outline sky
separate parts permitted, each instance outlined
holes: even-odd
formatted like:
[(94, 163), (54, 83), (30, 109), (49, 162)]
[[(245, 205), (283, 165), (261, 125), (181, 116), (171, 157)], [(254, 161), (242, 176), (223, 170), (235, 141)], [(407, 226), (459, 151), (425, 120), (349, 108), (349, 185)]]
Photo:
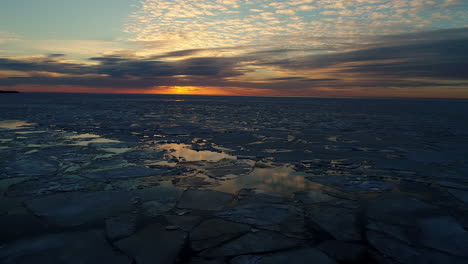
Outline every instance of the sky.
[(468, 98), (468, 1), (460, 0), (181, 0), (2, 0), (0, 11), (0, 90), (15, 90), (27, 92), (77, 92), (278, 96), (367, 97)]

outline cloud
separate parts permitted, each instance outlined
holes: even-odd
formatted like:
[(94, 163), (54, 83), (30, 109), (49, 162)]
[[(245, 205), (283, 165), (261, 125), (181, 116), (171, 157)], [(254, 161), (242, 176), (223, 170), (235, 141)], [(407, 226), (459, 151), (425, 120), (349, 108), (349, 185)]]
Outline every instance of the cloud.
[[(241, 76), (245, 70), (235, 68), (239, 58), (209, 57), (193, 58), (177, 61), (169, 61), (155, 60), (151, 58), (130, 58), (115, 56), (105, 56), (88, 58), (93, 64), (66, 63), (61, 56), (51, 55), (37, 58), (22, 59), (0, 58), (0, 72), (16, 72), (14, 76), (0, 78), (0, 85), (29, 84), (58, 85), (78, 85), (96, 87), (121, 87), (148, 88), (158, 85), (174, 85), (178, 83), (196, 83), (202, 86), (208, 79), (217, 84), (220, 80), (228, 77)], [(18, 72), (29, 73), (17, 78)], [(35, 74), (40, 71), (48, 74)]]
[[(423, 77), (468, 79), (468, 37), (460, 38), (452, 38), (464, 32), (468, 34), (468, 29), (457, 29), (455, 30), (428, 32), (413, 34), (406, 34), (403, 36), (392, 36), (384, 37), (383, 40), (387, 39), (392, 45), (384, 45), (380, 42), (378, 47), (366, 48), (348, 52), (339, 52), (327, 54), (313, 55), (297, 58), (268, 62), (267, 65), (275, 65), (290, 69), (309, 69), (339, 68), (339, 73), (353, 73), (382, 76), (407, 77)], [(394, 42), (402, 37), (406, 37), (406, 43), (397, 44)], [(448, 40), (440, 40), (441, 36), (433, 33), (442, 33)], [(433, 40), (428, 39), (431, 35)]]
[(2, 31), (0, 31), (0, 45), (5, 43), (17, 40), (19, 38), (16, 35), (10, 32)]
[(7, 70), (28, 72), (35, 71), (53, 72), (57, 73), (76, 74), (86, 74), (95, 73), (95, 69), (91, 67), (86, 66), (82, 64), (77, 64), (64, 62), (56, 59), (58, 57), (50, 56), (42, 56), (42, 57), (27, 59), (22, 59), (0, 58), (0, 70)]
[(279, 10), (275, 11), (275, 13), (279, 14), (294, 15), (296, 12), (294, 10), (288, 9), (290, 10)]
[(440, 29), (436, 30), (424, 31), (398, 34), (390, 34), (383, 36), (376, 36), (370, 39), (375, 42), (379, 42), (385, 45), (398, 45), (417, 42), (415, 43), (434, 42), (440, 40), (445, 40), (462, 39), (468, 37), (468, 27), (461, 28)]
[[(198, 1), (172, 0), (141, 0), (138, 9), (131, 17), (124, 30), (131, 41), (157, 41), (161, 43), (160, 52), (195, 49), (218, 48), (227, 46), (267, 44), (274, 48), (286, 45), (295, 45), (302, 46), (323, 44), (322, 38), (342, 37), (351, 42), (360, 41), (354, 36), (371, 35), (378, 36), (408, 32), (417, 32), (423, 29), (433, 29), (441, 26), (437, 21), (450, 17), (450, 23), (442, 24), (445, 28), (466, 26), (466, 12), (461, 12), (466, 4), (455, 0), (435, 0), (431, 1), (419, 0), (410, 1), (402, 0), (389, 1), (375, 0), (350, 1), (346, 0), (304, 0), (282, 1), (262, 1), (258, 0), (246, 1), (221, 0), (217, 1), (202, 0)], [(309, 42), (297, 40), (295, 36), (308, 36)], [(428, 13), (437, 14), (438, 19), (428, 18)], [(314, 37), (314, 41), (309, 40)]]
[(63, 57), (66, 55), (62, 53), (52, 53), (47, 55), (49, 56), (47, 57), (53, 57), (51, 58), (58, 57)]

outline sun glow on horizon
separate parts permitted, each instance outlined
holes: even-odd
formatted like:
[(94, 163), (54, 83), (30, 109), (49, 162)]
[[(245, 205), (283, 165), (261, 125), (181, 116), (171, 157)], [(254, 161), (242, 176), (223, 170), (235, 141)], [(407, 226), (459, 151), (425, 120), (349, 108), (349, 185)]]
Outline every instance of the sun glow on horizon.
[(231, 95), (233, 94), (229, 92), (218, 87), (213, 87), (191, 86), (157, 86), (159, 87), (154, 87), (150, 92), (150, 93), (155, 94), (169, 94), (190, 95)]
[(189, 94), (194, 92), (195, 91), (199, 90), (201, 88), (189, 86), (173, 86), (171, 89), (173, 90), (175, 94)]

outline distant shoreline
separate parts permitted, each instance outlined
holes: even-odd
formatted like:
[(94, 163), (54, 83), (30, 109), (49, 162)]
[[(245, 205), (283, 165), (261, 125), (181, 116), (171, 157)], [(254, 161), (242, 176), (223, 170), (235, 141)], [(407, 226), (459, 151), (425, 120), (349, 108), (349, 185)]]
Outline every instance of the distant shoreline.
[(363, 96), (332, 96), (269, 96), (263, 95), (265, 96), (239, 95), (201, 95), (179, 94), (160, 94), (138, 93), (100, 93), (92, 92), (94, 93), (86, 92), (61, 92), (53, 91), (55, 92), (46, 91), (48, 92), (36, 91), (33, 92), (30, 91), (26, 92), (17, 92), (24, 94), (52, 94), (75, 95), (112, 95), (121, 96), (125, 95), (130, 96), (139, 96), (143, 95), (150, 96), (175, 97), (173, 96), (182, 97), (236, 97), (259, 98), (291, 98), (314, 99), (347, 99), (354, 100), (358, 99), (371, 100), (395, 100), (393, 99), (402, 100), (445, 100), (464, 101), (468, 101), (468, 97), (455, 98), (451, 97), (385, 97)]
[(6, 91), (0, 90), (0, 93), (21, 93), (18, 91)]
[(451, 97), (385, 97), (363, 96), (321, 96), (270, 96), (262, 95), (264, 96), (256, 95), (257, 96), (249, 95), (208, 95), (174, 94), (160, 94), (138, 93), (105, 93), (69, 92), (56, 92), (58, 91), (51, 92), (33, 91), (35, 92), (27, 91), (29, 92), (11, 91), (0, 90), (0, 94), (3, 93), (11, 93), (34, 94), (47, 94), (80, 95), (78, 94), (87, 95), (130, 95), (128, 96), (137, 95), (135, 96), (142, 95), (153, 96), (172, 97), (176, 96), (181, 97), (239, 97), (262, 98), (286, 98), (319, 99), (347, 99), (382, 100), (395, 100), (393, 99), (402, 100), (443, 100), (464, 101), (468, 101), (468, 97), (455, 98)]

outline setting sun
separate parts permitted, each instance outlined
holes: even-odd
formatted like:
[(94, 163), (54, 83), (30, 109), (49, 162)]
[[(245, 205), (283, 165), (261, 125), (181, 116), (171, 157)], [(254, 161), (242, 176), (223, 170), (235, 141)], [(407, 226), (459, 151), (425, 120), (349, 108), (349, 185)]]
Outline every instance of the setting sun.
[(185, 94), (196, 95), (233, 95), (229, 91), (215, 87), (193, 86), (158, 86), (153, 88), (151, 92), (153, 94), (177, 94), (181, 95)]
[(174, 86), (171, 88), (174, 94), (190, 94), (195, 91), (199, 90), (199, 88), (198, 87), (184, 86)]

